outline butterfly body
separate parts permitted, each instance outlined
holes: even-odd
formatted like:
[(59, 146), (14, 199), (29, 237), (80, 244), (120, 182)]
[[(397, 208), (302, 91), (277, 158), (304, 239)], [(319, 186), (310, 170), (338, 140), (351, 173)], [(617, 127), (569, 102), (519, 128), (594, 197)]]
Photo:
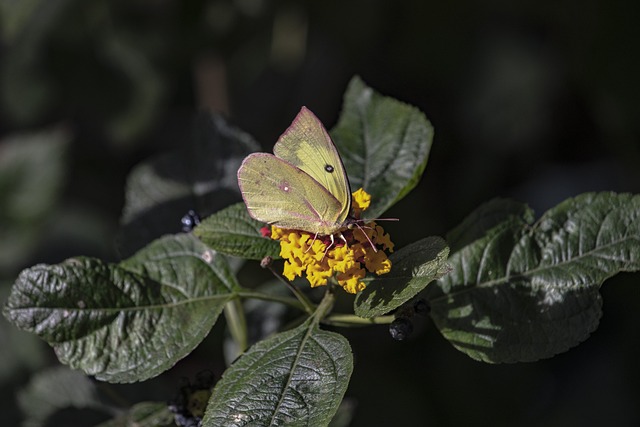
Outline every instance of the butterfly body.
[(343, 165), (336, 148), (322, 124), (312, 112), (303, 107), (291, 125), (279, 139), (274, 147), (274, 154), (262, 153), (254, 153), (245, 158), (238, 172), (238, 180), (242, 195), (249, 213), (254, 219), (283, 228), (300, 230), (319, 235), (333, 235), (352, 222), (349, 216), (351, 208), (351, 196), (348, 179)]

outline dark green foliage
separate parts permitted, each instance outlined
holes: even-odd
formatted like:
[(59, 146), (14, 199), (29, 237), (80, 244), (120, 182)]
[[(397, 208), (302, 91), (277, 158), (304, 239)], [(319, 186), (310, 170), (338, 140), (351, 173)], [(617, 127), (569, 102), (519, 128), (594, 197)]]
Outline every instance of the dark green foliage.
[[(202, 422), (204, 426), (278, 425), (315, 426), (344, 425), (350, 417), (352, 405), (340, 406), (353, 371), (353, 353), (345, 336), (322, 329), (325, 324), (391, 323), (391, 315), (397, 316), (391, 328), (398, 339), (422, 339), (411, 335), (416, 313), (429, 315), (440, 332), (453, 346), (475, 359), (493, 363), (531, 361), (550, 357), (581, 343), (598, 325), (602, 304), (600, 285), (611, 276), (640, 269), (640, 197), (628, 194), (590, 193), (570, 199), (547, 211), (537, 222), (526, 204), (497, 199), (478, 208), (446, 237), (425, 237), (392, 253), (392, 272), (369, 280), (367, 288), (356, 296), (352, 313), (332, 313), (336, 290), (330, 286), (319, 304), (317, 295), (292, 286), (297, 300), (260, 286), (239, 284), (229, 261), (234, 257), (257, 260), (277, 271), (280, 265), (267, 263), (279, 256), (279, 245), (262, 235), (262, 224), (250, 218), (243, 203), (237, 203), (236, 170), (243, 157), (257, 148), (252, 139), (217, 116), (205, 115), (197, 126), (199, 132), (188, 147), (140, 165), (129, 176), (120, 243), (125, 254), (141, 248), (122, 262), (108, 263), (92, 257), (74, 257), (55, 265), (37, 265), (23, 271), (16, 280), (4, 308), (4, 316), (18, 328), (34, 333), (53, 347), (59, 361), (103, 381), (115, 383), (143, 381), (160, 375), (199, 346), (224, 311), (234, 345), (228, 354), (245, 351), (229, 366), (213, 388), (205, 414), (176, 413), (186, 423)], [(355, 77), (346, 92), (342, 114), (332, 134), (345, 163), (354, 190), (362, 186), (374, 200), (366, 216), (377, 217), (408, 194), (421, 178), (429, 155), (434, 130), (424, 115), (415, 108), (378, 94)], [(172, 415), (163, 403), (143, 402), (118, 415), (101, 426), (171, 426)], [(260, 306), (254, 316), (244, 316), (242, 299), (257, 298), (264, 304), (283, 303), (290, 309), (273, 312)], [(180, 230), (180, 219), (192, 209), (204, 219), (197, 225), (195, 213), (189, 213), (187, 233), (159, 235)], [(247, 324), (247, 319), (268, 323), (259, 329)], [(68, 401), (77, 402), (79, 397), (69, 393)], [(266, 338), (262, 331), (277, 332)]]

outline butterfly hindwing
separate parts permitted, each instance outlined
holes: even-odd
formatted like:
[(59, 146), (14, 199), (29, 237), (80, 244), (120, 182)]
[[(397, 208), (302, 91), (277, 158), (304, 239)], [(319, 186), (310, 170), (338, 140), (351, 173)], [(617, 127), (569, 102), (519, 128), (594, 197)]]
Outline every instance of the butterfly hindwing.
[(238, 182), (246, 205), (251, 216), (257, 220), (284, 228), (294, 229), (327, 235), (335, 233), (342, 225), (344, 220), (341, 216), (343, 207), (341, 202), (306, 172), (284, 160), (267, 153), (255, 153), (246, 157), (238, 171)]
[(340, 157), (336, 148), (319, 119), (305, 107), (303, 107), (291, 125), (278, 140), (274, 147), (274, 154), (285, 161), (307, 173), (337, 199), (340, 204), (339, 222), (343, 222), (349, 214), (351, 203), (351, 197), (348, 178)]

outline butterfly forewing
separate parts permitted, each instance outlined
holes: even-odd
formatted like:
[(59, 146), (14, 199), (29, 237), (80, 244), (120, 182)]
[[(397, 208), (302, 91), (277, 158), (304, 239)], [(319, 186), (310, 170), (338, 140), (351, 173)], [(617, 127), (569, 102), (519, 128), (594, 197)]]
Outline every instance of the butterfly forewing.
[(291, 125), (280, 138), (274, 146), (274, 154), (297, 168), (301, 169), (328, 191), (340, 204), (340, 211), (338, 217), (338, 222), (343, 223), (349, 214), (351, 203), (351, 197), (348, 179), (343, 165), (337, 150), (319, 119), (307, 108), (303, 107)]
[(251, 216), (257, 220), (284, 228), (294, 229), (327, 235), (337, 232), (341, 227), (344, 221), (341, 217), (343, 206), (331, 193), (304, 171), (297, 167), (268, 153), (256, 153), (246, 157), (238, 171), (238, 182), (246, 205)]

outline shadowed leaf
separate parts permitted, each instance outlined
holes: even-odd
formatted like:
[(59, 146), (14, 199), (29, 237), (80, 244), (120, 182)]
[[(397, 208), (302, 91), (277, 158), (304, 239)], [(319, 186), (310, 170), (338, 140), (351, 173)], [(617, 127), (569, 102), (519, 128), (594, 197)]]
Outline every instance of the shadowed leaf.
[(122, 253), (126, 256), (163, 234), (180, 232), (181, 228), (181, 218), (190, 210), (195, 210), (201, 217), (205, 217), (240, 200), (236, 174), (242, 160), (248, 154), (258, 149), (257, 143), (247, 134), (231, 126), (220, 116), (202, 113), (197, 119), (192, 140), (183, 148), (157, 156), (133, 169), (127, 180), (126, 199), (121, 220), (122, 228), (119, 238), (119, 246)]
[[(598, 327), (602, 302), (598, 289), (604, 280), (622, 271), (637, 271), (640, 264), (640, 196), (609, 193), (588, 193), (568, 200), (548, 211), (533, 225), (530, 210), (522, 210), (519, 216), (511, 214), (480, 237), (463, 247), (449, 258), (453, 271), (427, 289), (432, 318), (444, 336), (457, 348), (475, 359), (495, 363), (539, 360), (563, 352), (585, 340)], [(476, 211), (470, 218), (479, 216)]]
[(175, 427), (174, 414), (169, 411), (167, 403), (161, 402), (142, 402), (134, 405), (123, 414), (112, 420), (100, 424), (96, 427)]

